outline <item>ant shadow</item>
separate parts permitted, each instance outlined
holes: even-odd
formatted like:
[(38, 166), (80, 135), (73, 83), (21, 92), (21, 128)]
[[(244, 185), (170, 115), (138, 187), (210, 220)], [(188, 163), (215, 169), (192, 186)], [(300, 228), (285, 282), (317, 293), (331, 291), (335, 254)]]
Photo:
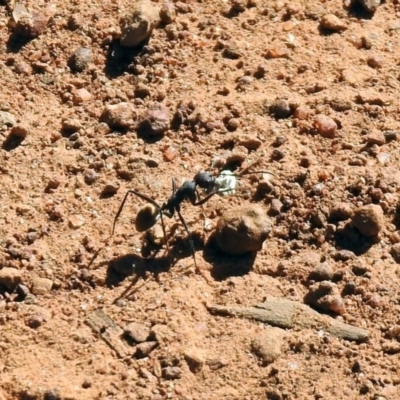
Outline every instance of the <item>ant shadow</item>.
[(253, 267), (258, 252), (252, 252), (242, 255), (228, 255), (221, 252), (216, 245), (215, 234), (211, 234), (203, 250), (203, 259), (213, 266), (210, 272), (213, 279), (217, 281), (222, 281), (234, 276), (242, 276), (248, 274)]
[[(128, 299), (131, 297), (143, 286), (151, 274), (157, 282), (160, 282), (159, 275), (163, 272), (168, 272), (172, 266), (168, 257), (154, 258), (144, 258), (135, 254), (127, 254), (103, 263), (109, 266), (107, 268), (106, 283), (107, 287), (112, 288), (118, 285), (133, 275), (133, 278), (128, 286), (113, 302), (114, 303), (121, 299)], [(144, 284), (138, 287), (137, 284), (142, 279)]]
[(22, 36), (15, 33), (12, 33), (9, 37), (6, 44), (7, 53), (19, 53), (27, 44), (33, 40), (32, 38)]
[(379, 242), (379, 236), (367, 237), (360, 234), (357, 229), (349, 223), (347, 223), (344, 228), (339, 231), (335, 233), (334, 238), (338, 247), (347, 250), (351, 251), (358, 256), (363, 254), (367, 252), (373, 245)]

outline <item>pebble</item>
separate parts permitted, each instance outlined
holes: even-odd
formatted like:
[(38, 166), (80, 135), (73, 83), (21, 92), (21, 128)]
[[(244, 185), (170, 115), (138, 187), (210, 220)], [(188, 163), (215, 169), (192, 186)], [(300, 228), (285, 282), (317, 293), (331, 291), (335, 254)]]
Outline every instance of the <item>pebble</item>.
[(383, 226), (384, 221), (384, 217), (382, 208), (378, 205), (370, 204), (365, 206), (359, 207), (354, 213), (352, 217), (352, 222), (353, 224), (363, 236), (369, 237), (378, 235), (381, 230)]
[(85, 88), (81, 88), (77, 89), (74, 89), (72, 92), (72, 99), (74, 104), (78, 104), (89, 101), (92, 99), (92, 94)]
[(120, 187), (120, 183), (118, 181), (114, 181), (112, 182), (107, 182), (104, 187), (102, 191), (102, 194), (105, 195), (112, 195), (116, 194)]
[(270, 58), (274, 59), (279, 58), (289, 58), (290, 52), (286, 45), (283, 43), (277, 42), (279, 43), (275, 43), (267, 50), (266, 57), (266, 58)]
[(201, 371), (205, 363), (205, 357), (203, 353), (204, 352), (199, 349), (195, 348), (192, 348), (185, 350), (183, 354), (191, 372), (196, 373)]
[(271, 200), (271, 202), (269, 212), (270, 215), (275, 216), (280, 214), (283, 207), (283, 204), (279, 199), (275, 198)]
[(45, 321), (45, 319), (43, 315), (37, 314), (39, 315), (34, 315), (29, 317), (26, 321), (26, 325), (33, 329), (36, 329), (40, 327)]
[(343, 221), (348, 219), (351, 218), (354, 212), (351, 205), (347, 203), (343, 202), (342, 202), (335, 204), (333, 208), (330, 211), (329, 216), (329, 220), (332, 221)]
[(139, 0), (141, 1), (128, 2), (129, 6), (124, 10), (120, 19), (121, 38), (120, 41), (121, 46), (126, 47), (136, 47), (149, 39), (154, 29), (160, 22), (160, 16), (159, 9), (149, 0)]
[(29, 289), (26, 285), (20, 284), (18, 284), (16, 288), (16, 292), (20, 298), (25, 299), (30, 293)]
[(92, 169), (88, 169), (84, 171), (84, 180), (87, 185), (90, 185), (94, 183), (98, 178), (98, 174)]
[(266, 327), (265, 328), (262, 333), (257, 336), (257, 339), (252, 340), (251, 347), (252, 351), (259, 357), (263, 365), (267, 365), (272, 363), (282, 355), (282, 351), (284, 331), (280, 328)]
[(224, 213), (217, 223), (215, 234), (216, 243), (221, 250), (227, 254), (236, 255), (259, 251), (262, 247), (263, 243), (269, 235), (272, 226), (271, 222), (263, 208), (257, 205), (248, 205), (232, 209)]
[(395, 262), (400, 264), (400, 243), (396, 243), (391, 247), (391, 251), (390, 251), (392, 256), (395, 261)]
[(132, 322), (125, 327), (124, 331), (124, 335), (130, 338), (136, 342), (139, 343), (144, 342), (149, 338), (150, 332), (149, 328), (148, 328), (144, 325), (138, 323)]
[(170, 115), (168, 107), (161, 103), (155, 102), (148, 109), (144, 117), (139, 125), (139, 131), (142, 136), (161, 136), (169, 129), (170, 125)]
[(339, 290), (336, 284), (332, 282), (327, 281), (323, 281), (314, 284), (309, 287), (309, 291), (305, 297), (304, 302), (314, 307), (318, 308), (327, 312), (332, 312), (340, 315), (345, 313), (345, 306), (340, 294)]
[(137, 345), (136, 348), (135, 354), (135, 358), (144, 358), (148, 356), (151, 352), (153, 350), (158, 346), (158, 343), (155, 341), (150, 341), (148, 342), (144, 342)]
[(167, 367), (162, 369), (162, 375), (164, 379), (171, 380), (178, 379), (180, 378), (182, 374), (182, 370), (178, 367)]
[(339, 18), (333, 14), (326, 14), (321, 18), (320, 23), (320, 27), (323, 29), (329, 30), (335, 32), (340, 32), (346, 30), (348, 27), (347, 23)]
[(338, 250), (333, 253), (332, 256), (335, 261), (345, 261), (357, 259), (355, 253), (349, 250), (342, 249), (344, 250)]
[(90, 49), (85, 47), (81, 47), (75, 50), (75, 51), (70, 58), (68, 62), (68, 65), (72, 71), (76, 72), (80, 72), (84, 71), (88, 67), (91, 62), (92, 64), (92, 54)]
[(270, 105), (269, 109), (270, 113), (274, 115), (276, 119), (281, 119), (288, 118), (292, 113), (292, 111), (290, 105), (288, 101), (284, 99), (277, 99)]
[(331, 264), (327, 262), (324, 262), (315, 267), (311, 272), (309, 278), (310, 279), (317, 281), (331, 281), (334, 275), (334, 271)]
[(5, 267), (0, 270), (0, 284), (5, 287), (11, 292), (15, 289), (17, 285), (21, 283), (22, 279), (22, 276), (21, 271), (15, 268)]
[(38, 277), (33, 279), (31, 287), (31, 292), (35, 295), (42, 295), (47, 293), (51, 291), (53, 286), (53, 282), (51, 279)]
[(367, 58), (367, 63), (369, 67), (376, 69), (382, 68), (383, 60), (381, 57), (375, 55), (371, 55), (371, 56)]
[(23, 124), (17, 124), (12, 127), (10, 131), (10, 135), (23, 139), (24, 139), (29, 135), (30, 131), (29, 127), (27, 125)]
[(82, 127), (82, 125), (79, 119), (73, 118), (64, 118), (62, 122), (62, 129), (65, 131), (71, 132), (75, 132), (79, 131)]
[(42, 12), (29, 13), (26, 9), (17, 18), (16, 9), (14, 9), (13, 16), (16, 23), (14, 30), (15, 34), (24, 37), (31, 39), (35, 38), (43, 34), (47, 26), (49, 18)]
[(386, 138), (384, 134), (381, 130), (374, 130), (374, 131), (368, 134), (366, 138), (367, 143), (372, 145), (376, 144), (379, 146), (381, 146), (385, 144), (386, 142)]
[(371, 13), (375, 13), (375, 12), (380, 5), (381, 4), (381, 0), (358, 0), (358, 1), (362, 6), (365, 10)]
[(170, 1), (165, 1), (160, 10), (159, 15), (163, 24), (166, 25), (170, 24), (174, 22), (176, 18), (176, 14), (175, 5)]
[(11, 127), (15, 125), (16, 123), (15, 117), (11, 113), (4, 111), (0, 111), (0, 127), (4, 126), (5, 125), (9, 127)]
[(82, 215), (76, 214), (69, 216), (68, 221), (68, 226), (73, 229), (78, 229), (84, 225), (85, 223), (85, 219)]
[(101, 121), (106, 123), (110, 128), (121, 129), (127, 129), (133, 125), (133, 121), (136, 116), (132, 107), (129, 103), (123, 102), (122, 103), (110, 105), (106, 105), (102, 113), (101, 117)]
[(337, 135), (337, 130), (338, 128), (336, 122), (331, 118), (325, 115), (318, 115), (315, 120), (314, 122), (314, 126), (319, 134), (323, 137), (332, 139), (336, 137)]

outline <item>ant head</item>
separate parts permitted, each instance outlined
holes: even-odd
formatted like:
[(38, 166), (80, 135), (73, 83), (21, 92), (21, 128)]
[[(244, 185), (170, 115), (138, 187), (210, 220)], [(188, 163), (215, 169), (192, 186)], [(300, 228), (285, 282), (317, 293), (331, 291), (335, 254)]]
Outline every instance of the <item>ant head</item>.
[(147, 204), (141, 208), (138, 213), (136, 217), (135, 224), (136, 230), (139, 232), (143, 232), (151, 228), (156, 223), (160, 216), (160, 209), (152, 204)]
[(214, 187), (215, 183), (215, 179), (210, 173), (203, 171), (201, 171), (196, 174), (194, 178), (194, 182), (200, 187), (203, 189), (208, 189)]

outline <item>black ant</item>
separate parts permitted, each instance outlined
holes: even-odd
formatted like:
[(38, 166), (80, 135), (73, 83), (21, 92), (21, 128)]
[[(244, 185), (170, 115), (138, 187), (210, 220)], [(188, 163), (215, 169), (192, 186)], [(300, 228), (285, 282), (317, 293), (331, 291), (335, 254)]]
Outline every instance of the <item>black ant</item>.
[[(172, 177), (172, 194), (161, 206), (155, 201), (148, 196), (141, 193), (133, 189), (128, 190), (123, 199), (114, 219), (112, 231), (110, 236), (107, 241), (113, 236), (115, 229), (117, 220), (123, 209), (129, 195), (133, 194), (148, 202), (145, 206), (140, 209), (136, 217), (135, 223), (136, 231), (141, 232), (146, 231), (155, 225), (160, 217), (163, 234), (167, 249), (168, 257), (170, 253), (163, 216), (172, 218), (176, 212), (187, 233), (195, 266), (197, 269), (194, 244), (190, 232), (184, 219), (181, 213), (181, 203), (187, 199), (193, 206), (201, 206), (207, 202), (213, 195), (226, 193), (231, 194), (235, 193), (236, 181), (236, 177), (240, 177), (244, 175), (256, 173), (268, 173), (274, 175), (267, 171), (249, 171), (245, 170), (241, 173), (235, 175), (232, 171), (224, 170), (217, 178), (207, 172), (202, 171), (197, 173), (192, 180), (185, 181), (177, 190), (175, 181)], [(201, 199), (197, 189), (198, 187), (204, 190), (207, 195)], [(99, 253), (97, 252), (88, 265), (90, 266)]]

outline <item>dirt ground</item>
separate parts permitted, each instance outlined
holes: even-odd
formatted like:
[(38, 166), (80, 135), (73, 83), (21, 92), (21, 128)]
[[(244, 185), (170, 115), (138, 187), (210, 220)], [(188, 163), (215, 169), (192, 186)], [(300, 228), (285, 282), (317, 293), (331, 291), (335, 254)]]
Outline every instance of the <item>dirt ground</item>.
[[(153, 31), (148, 42), (133, 49), (121, 46), (120, 18), (126, 11), (126, 3), (114, 0), (68, 1), (27, 0), (22, 4), (0, 1), (0, 178), (0, 400), (111, 399), (271, 399), (400, 399), (400, 331), (399, 296), (400, 231), (398, 197), (400, 186), (399, 68), (400, 6), (396, 0), (386, 0), (371, 14), (357, 4), (344, 4), (340, 1), (214, 0), (154, 1), (152, 7), (164, 9), (163, 20)], [(224, 168), (239, 171), (248, 167), (272, 172), (245, 175), (239, 181), (235, 196), (213, 196), (202, 209), (183, 202), (181, 210), (196, 245), (196, 267), (186, 233), (178, 218), (165, 219), (173, 263), (156, 244), (160, 239), (160, 222), (152, 235), (135, 231), (135, 215), (146, 202), (133, 194), (120, 215), (113, 237), (107, 242), (118, 209), (127, 190), (134, 189), (162, 204), (171, 194), (171, 177), (180, 184), (204, 169), (216, 175)], [(211, 313), (207, 306), (252, 307), (271, 297), (309, 304), (331, 322), (343, 322), (368, 332), (368, 340), (348, 340), (328, 333), (325, 326), (294, 323), (292, 328), (273, 327), (257, 320)], [(223, 212), (252, 203), (262, 206), (273, 222), (273, 231), (257, 255), (226, 256), (207, 241)], [(337, 296), (327, 305), (307, 300), (322, 280)], [(353, 213), (369, 204), (377, 205), (362, 229)]]

